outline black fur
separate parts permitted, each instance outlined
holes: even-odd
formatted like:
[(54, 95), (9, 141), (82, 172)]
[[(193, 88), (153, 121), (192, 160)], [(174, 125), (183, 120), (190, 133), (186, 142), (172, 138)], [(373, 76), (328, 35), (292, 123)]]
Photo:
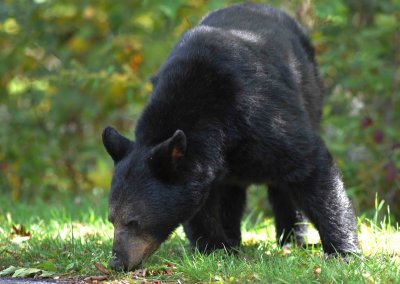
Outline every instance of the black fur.
[[(110, 197), (110, 207), (123, 208), (141, 217), (147, 231), (162, 241), (180, 224), (184, 224), (185, 231), (192, 245), (205, 251), (240, 245), (240, 221), (245, 203), (245, 188), (252, 183), (267, 183), (275, 217), (278, 241), (283, 244), (294, 236), (301, 244), (305, 226), (301, 224), (307, 216), (318, 230), (326, 253), (345, 253), (358, 251), (354, 214), (335, 164), (318, 133), (323, 97), (323, 86), (318, 74), (312, 46), (299, 25), (283, 12), (268, 6), (253, 4), (241, 4), (209, 13), (200, 24), (183, 35), (153, 80), (154, 90), (136, 128), (136, 141), (128, 144), (106, 139), (105, 144), (110, 154), (116, 153), (117, 161)], [(171, 148), (164, 147), (178, 129), (184, 136), (184, 149), (175, 158), (171, 156)], [(126, 154), (124, 159), (120, 160), (120, 153)]]

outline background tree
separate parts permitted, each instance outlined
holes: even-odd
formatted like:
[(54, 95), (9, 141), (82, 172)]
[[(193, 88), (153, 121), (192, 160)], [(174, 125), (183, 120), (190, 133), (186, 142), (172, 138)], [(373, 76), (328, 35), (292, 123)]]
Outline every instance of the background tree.
[[(100, 135), (103, 127), (110, 123), (130, 137), (137, 118), (151, 91), (150, 76), (155, 73), (180, 35), (198, 22), (207, 11), (237, 2), (228, 0), (120, 1), (100, 0), (95, 2), (72, 0), (5, 0), (0, 3), (0, 190), (15, 200), (48, 199), (60, 194), (77, 195), (108, 189), (112, 166), (101, 144)], [(284, 9), (294, 16), (307, 28), (316, 47), (317, 55), (326, 88), (323, 131), (325, 138), (343, 173), (346, 184), (358, 211), (372, 209), (376, 192), (390, 204), (393, 212), (400, 216), (400, 102), (399, 98), (400, 64), (400, 0), (386, 0), (274, 1), (268, 3)], [(266, 202), (261, 191), (256, 191), (250, 201), (253, 207), (264, 209)]]

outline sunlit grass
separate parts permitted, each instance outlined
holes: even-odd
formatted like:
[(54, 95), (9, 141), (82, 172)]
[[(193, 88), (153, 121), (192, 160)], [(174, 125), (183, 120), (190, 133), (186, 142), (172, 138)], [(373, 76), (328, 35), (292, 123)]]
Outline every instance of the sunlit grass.
[[(50, 277), (66, 279), (84, 278), (88, 276), (105, 275), (108, 282), (116, 282), (122, 279), (129, 282), (154, 281), (160, 280), (169, 282), (194, 283), (208, 283), (212, 282), (227, 283), (308, 283), (312, 282), (323, 283), (340, 283), (344, 282), (363, 283), (387, 283), (400, 281), (400, 229), (390, 224), (391, 220), (380, 217), (383, 206), (377, 207), (377, 214), (369, 219), (363, 217), (359, 222), (359, 234), (363, 252), (362, 256), (351, 256), (345, 259), (335, 258), (326, 259), (321, 249), (303, 249), (292, 247), (283, 250), (276, 245), (273, 221), (260, 215), (248, 214), (242, 224), (243, 245), (235, 255), (221, 250), (207, 256), (191, 250), (181, 228), (174, 232), (171, 237), (147, 262), (144, 270), (131, 273), (111, 273), (106, 275), (96, 267), (96, 263), (106, 267), (111, 255), (113, 228), (106, 218), (107, 214), (106, 196), (98, 196), (91, 199), (84, 199), (80, 201), (66, 200), (49, 204), (42, 202), (31, 204), (12, 204), (7, 200), (0, 198), (0, 271), (11, 266), (29, 268), (36, 268), (49, 272)], [(12, 230), (13, 225), (20, 229), (22, 224), (31, 236), (18, 235)], [(318, 241), (318, 233), (310, 229), (309, 242)]]

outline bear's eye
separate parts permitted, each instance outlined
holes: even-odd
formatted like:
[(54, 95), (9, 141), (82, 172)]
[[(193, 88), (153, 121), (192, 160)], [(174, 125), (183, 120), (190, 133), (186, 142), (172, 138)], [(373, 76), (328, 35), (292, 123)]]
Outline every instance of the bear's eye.
[(133, 219), (129, 221), (126, 224), (126, 226), (130, 229), (138, 229), (139, 227), (139, 221), (135, 219)]

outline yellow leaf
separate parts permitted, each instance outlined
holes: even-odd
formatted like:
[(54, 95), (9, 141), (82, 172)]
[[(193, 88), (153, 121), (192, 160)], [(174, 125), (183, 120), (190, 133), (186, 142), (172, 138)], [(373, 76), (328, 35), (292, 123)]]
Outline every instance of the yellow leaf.
[(92, 182), (95, 187), (103, 188), (107, 188), (109, 187), (111, 182), (110, 179), (111, 175), (111, 171), (109, 167), (108, 168), (108, 164), (103, 161), (99, 160), (97, 163), (95, 168), (88, 175), (88, 179)]
[(88, 49), (88, 45), (86, 41), (82, 38), (78, 36), (74, 37), (68, 42), (68, 44), (69, 48), (74, 52), (79, 53), (83, 53)]
[(43, 113), (48, 113), (50, 111), (51, 107), (51, 101), (47, 98), (42, 99), (41, 101), (36, 108), (38, 112)]
[(181, 22), (174, 30), (174, 36), (176, 36), (176, 37), (180, 35), (185, 31), (191, 27), (191, 25), (189, 21), (186, 17), (184, 17)]
[(138, 25), (147, 30), (152, 30), (154, 26), (154, 24), (153, 15), (150, 13), (146, 13), (141, 15), (140, 15), (136, 17), (135, 22)]
[(96, 12), (94, 8), (92, 6), (88, 6), (84, 9), (83, 14), (83, 16), (84, 18), (90, 20), (88, 19), (92, 19), (95, 15), (95, 11)]
[(149, 93), (151, 93), (153, 89), (153, 87), (151, 83), (150, 82), (146, 82), (144, 86), (144, 90), (146, 94)]
[(3, 25), (3, 29), (5, 33), (12, 35), (15, 35), (19, 33), (20, 29), (20, 28), (17, 22), (14, 18), (7, 18), (4, 23)]

